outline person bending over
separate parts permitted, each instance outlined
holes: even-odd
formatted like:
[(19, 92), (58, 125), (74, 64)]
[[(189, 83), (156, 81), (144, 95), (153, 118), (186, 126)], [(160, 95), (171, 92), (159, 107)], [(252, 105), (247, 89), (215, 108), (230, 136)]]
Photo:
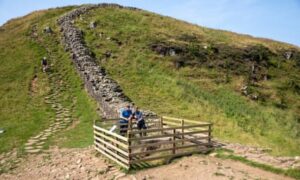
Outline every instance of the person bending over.
[[(138, 109), (140, 108), (136, 107), (134, 115), (134, 120), (135, 118), (137, 122), (137, 126), (138, 130), (147, 129), (144, 118), (143, 119), (143, 115), (142, 112)], [(146, 133), (140, 133), (140, 137), (141, 136), (144, 134), (145, 137), (146, 135)]]

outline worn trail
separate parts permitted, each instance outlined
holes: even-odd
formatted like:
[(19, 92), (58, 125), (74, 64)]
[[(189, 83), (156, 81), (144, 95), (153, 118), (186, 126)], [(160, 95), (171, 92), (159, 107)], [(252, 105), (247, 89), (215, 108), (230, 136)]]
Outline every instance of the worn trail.
[(56, 77), (52, 75), (50, 75), (51, 92), (52, 93), (45, 97), (45, 103), (49, 104), (56, 114), (54, 119), (50, 119), (51, 123), (48, 128), (44, 130), (38, 134), (30, 138), (25, 145), (25, 151), (28, 153), (37, 153), (42, 151), (44, 145), (48, 139), (50, 137), (57, 132), (62, 130), (66, 128), (72, 123), (73, 119), (71, 115), (70, 108), (64, 107), (64, 106), (60, 101), (60, 92), (64, 87), (63, 81)]

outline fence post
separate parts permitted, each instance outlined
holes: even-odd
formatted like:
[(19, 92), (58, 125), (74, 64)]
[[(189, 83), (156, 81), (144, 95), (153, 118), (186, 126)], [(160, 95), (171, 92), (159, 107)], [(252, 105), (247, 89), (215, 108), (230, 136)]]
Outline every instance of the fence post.
[(161, 121), (160, 123), (160, 127), (162, 130), (161, 132), (163, 136), (164, 133), (163, 128), (163, 117), (161, 117), (160, 120)]
[(176, 152), (176, 142), (175, 144), (176, 136), (176, 130), (174, 127), (173, 132), (173, 146), (172, 153), (175, 154)]
[[(119, 148), (118, 144), (117, 143), (113, 143), (112, 141), (112, 144), (118, 148)], [(116, 149), (115, 152), (118, 156), (119, 154), (117, 150)], [(117, 137), (114, 138), (116, 139), (114, 140), (119, 141)]]
[(128, 139), (128, 166), (130, 169), (132, 157), (131, 156), (131, 151), (132, 153), (131, 148), (131, 141), (132, 133), (131, 135), (132, 129), (132, 119), (129, 120), (129, 126), (127, 134), (128, 132), (128, 137), (127, 135)]
[(94, 121), (93, 132), (93, 140), (94, 148), (96, 148), (96, 143), (95, 145), (96, 138), (95, 130), (96, 132), (96, 130), (94, 126), (96, 126), (96, 123)]
[(184, 145), (184, 120), (182, 118), (181, 122), (182, 128), (182, 138), (181, 136), (182, 140), (182, 145)]
[(208, 129), (208, 143), (210, 147), (212, 146), (211, 141), (211, 124), (209, 124)]
[(129, 138), (130, 133), (132, 130), (132, 120), (131, 118), (128, 122), (127, 133), (127, 137)]
[(128, 167), (130, 170), (131, 166), (131, 158), (132, 160), (131, 154), (132, 150), (131, 152), (131, 133), (129, 133), (128, 138)]

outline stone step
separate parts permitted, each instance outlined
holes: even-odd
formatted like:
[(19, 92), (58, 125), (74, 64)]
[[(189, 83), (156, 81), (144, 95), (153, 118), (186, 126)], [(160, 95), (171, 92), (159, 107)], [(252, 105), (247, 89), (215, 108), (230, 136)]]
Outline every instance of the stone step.
[(40, 134), (31, 138), (33, 139), (37, 139), (41, 137), (43, 135)]
[(54, 129), (53, 132), (54, 133), (58, 131), (58, 129)]
[(51, 131), (44, 132), (44, 135), (42, 136), (47, 136), (52, 135), (53, 129), (52, 127), (51, 130)]
[(30, 139), (29, 138), (28, 143), (35, 143), (40, 141), (37, 139)]
[(35, 148), (32, 146), (25, 146), (24, 149), (26, 150), (30, 150)]
[(37, 153), (41, 152), (41, 149), (29, 149), (31, 150), (26, 150), (27, 153)]
[(38, 146), (45, 144), (45, 142), (44, 143), (43, 141), (35, 144)]
[(67, 124), (69, 124), (73, 122), (72, 120), (67, 120), (69, 121), (63, 121)]
[(51, 133), (46, 133), (45, 132), (44, 137), (48, 137), (52, 135), (52, 130)]
[(29, 142), (25, 143), (25, 146), (30, 146), (35, 144), (37, 142)]

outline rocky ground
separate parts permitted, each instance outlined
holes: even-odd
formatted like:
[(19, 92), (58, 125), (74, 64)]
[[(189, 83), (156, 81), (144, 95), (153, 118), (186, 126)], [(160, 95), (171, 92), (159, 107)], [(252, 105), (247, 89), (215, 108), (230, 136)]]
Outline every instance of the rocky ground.
[(136, 179), (185, 179), (189, 180), (212, 179), (270, 179), (274, 180), (278, 179), (291, 179), (289, 178), (274, 174), (252, 167), (246, 165), (236, 161), (228, 160), (224, 160), (213, 157), (196, 155), (196, 156), (187, 157), (183, 158), (176, 162), (169, 165), (159, 167), (141, 171), (135, 174)]
[(125, 174), (115, 167), (110, 164), (104, 159), (98, 156), (91, 146), (90, 148), (80, 149), (53, 149), (37, 154), (29, 154), (23, 162), (19, 164), (17, 168), (7, 173), (0, 175), (0, 179), (112, 179), (119, 176), (124, 176)]
[(195, 179), (269, 179), (273, 180), (280, 179), (290, 179), (290, 178), (264, 171), (263, 170), (248, 166), (242, 163), (230, 160), (224, 160), (209, 156), (198, 155), (182, 158), (171, 164), (139, 171), (128, 174), (126, 174), (114, 166), (104, 158), (95, 152), (92, 146), (88, 148), (78, 149), (62, 149), (52, 148), (49, 150), (42, 153), (34, 154), (30, 154), (22, 161), (20, 161), (18, 167), (12, 171), (1, 174), (0, 179), (65, 179), (122, 179), (133, 180), (162, 179), (187, 179), (191, 180)]
[(255, 147), (251, 147), (239, 144), (228, 143), (222, 147), (233, 151), (235, 155), (237, 155), (245, 158), (249, 160), (264, 164), (271, 165), (271, 166), (283, 169), (288, 169), (290, 168), (295, 169), (299, 169), (300, 172), (300, 156), (290, 157), (276, 157), (269, 154), (268, 153), (272, 150), (270, 149), (261, 148)]

